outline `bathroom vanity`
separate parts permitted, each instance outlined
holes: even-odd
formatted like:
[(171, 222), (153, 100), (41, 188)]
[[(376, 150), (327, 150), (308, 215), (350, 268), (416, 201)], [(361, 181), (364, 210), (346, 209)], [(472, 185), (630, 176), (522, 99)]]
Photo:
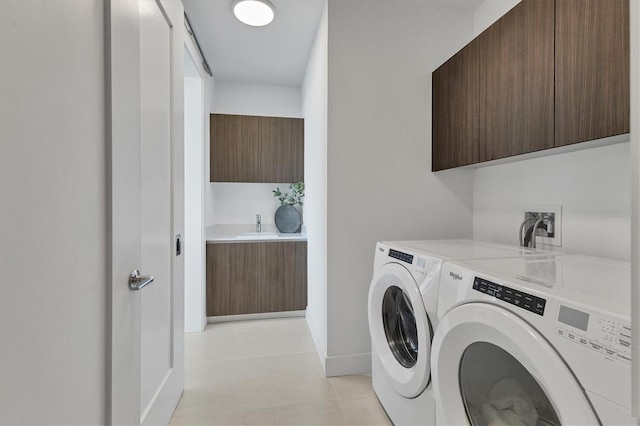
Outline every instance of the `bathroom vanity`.
[(296, 311), (305, 310), (307, 302), (307, 247), (306, 236), (299, 233), (293, 234), (283, 234), (266, 230), (260, 233), (239, 227), (233, 228), (209, 227), (207, 231), (206, 258), (206, 308), (208, 317), (228, 315)]

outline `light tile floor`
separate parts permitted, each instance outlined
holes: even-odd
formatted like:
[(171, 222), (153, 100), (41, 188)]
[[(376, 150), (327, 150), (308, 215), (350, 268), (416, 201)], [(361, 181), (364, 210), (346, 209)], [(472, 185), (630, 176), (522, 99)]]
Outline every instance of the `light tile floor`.
[(185, 390), (171, 421), (172, 425), (392, 425), (372, 390), (370, 376), (358, 375), (325, 378), (305, 318), (283, 318), (262, 320), (209, 324), (204, 332), (185, 335)]

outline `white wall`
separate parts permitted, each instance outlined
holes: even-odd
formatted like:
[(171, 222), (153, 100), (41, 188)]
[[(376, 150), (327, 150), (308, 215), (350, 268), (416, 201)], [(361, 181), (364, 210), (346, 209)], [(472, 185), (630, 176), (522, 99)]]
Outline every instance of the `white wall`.
[(570, 253), (580, 253), (618, 259), (629, 260), (630, 237), (630, 162), (629, 142), (608, 146), (477, 169), (474, 174), (474, 239), (518, 245), (518, 229), (524, 217), (524, 209), (529, 206), (542, 205), (562, 205), (562, 247), (557, 249)]
[(301, 91), (299, 87), (240, 84), (223, 82), (218, 82), (212, 113), (269, 116), (302, 118), (301, 104)]
[[(629, 143), (615, 145), (477, 169), (474, 173), (474, 238), (479, 240), (518, 244), (518, 230), (523, 217), (523, 208), (533, 205), (562, 205), (562, 251), (628, 260), (630, 256), (630, 176)], [(474, 14), (474, 30), (477, 35), (519, 2), (515, 0), (485, 0)]]
[[(272, 184), (254, 183), (207, 183), (208, 200), (205, 211), (205, 221), (206, 225), (221, 224), (250, 224), (255, 223), (255, 215), (260, 213), (264, 224), (273, 224), (275, 211), (279, 206), (279, 202), (273, 195), (272, 190), (279, 186), (281, 190), (288, 189), (289, 183)], [(206, 112), (226, 114), (252, 115), (302, 118), (301, 89), (296, 87), (238, 84), (222, 82), (217, 82), (215, 86), (215, 94), (211, 108)], [(205, 180), (209, 180), (208, 168)], [(207, 160), (209, 155), (207, 151)]]
[(206, 323), (204, 285), (204, 216), (203, 202), (205, 177), (204, 172), (204, 165), (205, 161), (204, 152), (203, 123), (204, 119), (203, 102), (203, 81), (197, 68), (189, 53), (185, 49), (184, 56), (185, 75), (184, 86), (184, 98), (185, 159), (185, 233), (183, 240), (185, 263), (185, 332), (198, 332), (203, 330)]
[(272, 183), (209, 183), (212, 189), (213, 203), (215, 207), (210, 214), (212, 224), (254, 224), (256, 219), (256, 214), (262, 214), (262, 224), (274, 224), (274, 217), (276, 209), (281, 205), (279, 201), (271, 192), (278, 187), (284, 192), (288, 190), (289, 183), (278, 184)]
[(474, 12), (474, 21), (473, 23), (474, 37), (481, 33), (497, 20), (521, 1), (522, 0), (484, 0), (477, 8)]
[(45, 0), (0, 0), (0, 49), (1, 53), (0, 105), (0, 424), (104, 424), (107, 420), (107, 308), (108, 304), (106, 172), (104, 40), (104, 5), (102, 1), (76, 2), (52, 2)]
[(305, 181), (306, 189), (304, 221), (307, 229), (307, 264), (308, 272), (307, 297), (308, 301), (306, 314), (308, 323), (324, 368), (327, 354), (327, 108), (328, 46), (327, 5), (325, 1), (324, 10), (318, 28), (310, 55), (302, 87), (302, 106), (305, 122)]
[(447, 8), (433, 2), (370, 0), (330, 0), (328, 10), (327, 270), (327, 350), (326, 371), (329, 376), (370, 370), (370, 343), (367, 315), (367, 297), (372, 273), (375, 242), (383, 240), (472, 237), (472, 192), (471, 171), (455, 170), (435, 175), (431, 173), (431, 72), (472, 39), (472, 12)]

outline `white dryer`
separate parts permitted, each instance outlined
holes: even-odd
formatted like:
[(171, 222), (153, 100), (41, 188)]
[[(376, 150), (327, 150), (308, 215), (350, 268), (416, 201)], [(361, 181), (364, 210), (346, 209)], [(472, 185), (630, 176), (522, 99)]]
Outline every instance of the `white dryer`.
[(431, 375), (431, 341), (437, 321), (438, 286), (442, 262), (448, 259), (474, 259), (529, 256), (534, 253), (543, 254), (553, 254), (546, 251), (535, 251), (518, 247), (476, 242), (468, 240), (433, 240), (422, 241), (381, 242), (377, 244), (374, 265), (374, 274), (369, 292), (368, 313), (372, 347), (372, 383), (378, 398), (392, 421), (398, 425), (418, 424), (423, 425), (435, 424), (434, 399), (430, 384)]
[(631, 388), (630, 263), (577, 255), (567, 255), (543, 259), (529, 258), (449, 262), (444, 265), (440, 286), (438, 312), (440, 322), (433, 341), (432, 369), (438, 425), (484, 425), (499, 424), (544, 425), (625, 425), (631, 423)]

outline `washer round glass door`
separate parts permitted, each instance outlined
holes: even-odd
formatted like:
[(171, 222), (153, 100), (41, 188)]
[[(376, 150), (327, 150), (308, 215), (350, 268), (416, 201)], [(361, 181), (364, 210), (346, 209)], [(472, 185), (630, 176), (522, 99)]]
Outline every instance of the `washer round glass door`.
[(416, 363), (418, 355), (418, 335), (415, 314), (412, 303), (406, 293), (399, 286), (391, 285), (384, 293), (382, 305), (382, 313), (383, 325), (388, 344), (392, 353), (396, 359), (404, 368), (412, 368)]
[(522, 319), (506, 309), (486, 303), (470, 303), (456, 307), (442, 317), (433, 340), (433, 385), (439, 422), (450, 424), (469, 424), (474, 425), (497, 424), (553, 425), (568, 424), (601, 424), (586, 394), (560, 356), (534, 328)]
[(397, 263), (388, 263), (378, 269), (374, 275), (369, 292), (368, 316), (373, 349), (381, 361), (386, 379), (397, 392), (408, 398), (416, 397), (424, 391), (430, 378), (431, 330), (429, 321), (418, 285), (407, 269)]

